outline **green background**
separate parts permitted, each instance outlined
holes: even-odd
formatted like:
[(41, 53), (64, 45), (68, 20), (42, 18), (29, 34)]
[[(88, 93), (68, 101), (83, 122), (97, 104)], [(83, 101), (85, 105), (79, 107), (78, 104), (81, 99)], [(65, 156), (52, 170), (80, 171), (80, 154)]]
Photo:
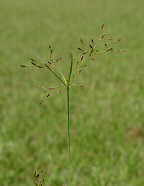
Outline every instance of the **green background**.
[(32, 66), (31, 70), (27, 70), (20, 68), (21, 64), (30, 65), (30, 58), (35, 58), (48, 59), (48, 47), (50, 43), (55, 48), (55, 54), (64, 58), (68, 64), (69, 52), (71, 50), (76, 57), (78, 54), (79, 37), (87, 41), (98, 36), (100, 27), (104, 22), (106, 32), (118, 37), (123, 38), (120, 47), (128, 52), (121, 54), (105, 55), (100, 55), (96, 56), (96, 62), (92, 62), (80, 77), (79, 82), (85, 85), (85, 89), (77, 89), (71, 92), (71, 109), (72, 167), (72, 185), (87, 186), (144, 186), (144, 130), (143, 126), (144, 122), (144, 85), (143, 76), (144, 66), (143, 59), (144, 37), (143, 10), (144, 4), (143, 0), (108, 0), (110, 1), (102, 0), (40, 0), (1, 0), (0, 3), (0, 186), (33, 186), (33, 174), (36, 168), (44, 169), (45, 175), (50, 169), (51, 175), (45, 185), (60, 186), (67, 181), (67, 161), (68, 157), (67, 150), (67, 133), (66, 96), (65, 92), (51, 98), (45, 98), (46, 102), (40, 106), (39, 101), (44, 97), (40, 89), (35, 86), (37, 83), (49, 87), (53, 86), (54, 82), (54, 78), (47, 73), (36, 69)]

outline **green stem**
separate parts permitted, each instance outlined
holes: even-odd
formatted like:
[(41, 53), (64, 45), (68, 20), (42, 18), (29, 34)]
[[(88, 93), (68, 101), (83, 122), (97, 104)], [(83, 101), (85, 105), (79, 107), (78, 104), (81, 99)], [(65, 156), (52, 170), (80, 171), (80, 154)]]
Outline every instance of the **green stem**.
[(71, 172), (70, 167), (71, 159), (70, 154), (71, 156), (70, 145), (70, 94), (69, 87), (67, 87), (67, 111), (68, 121), (67, 119), (68, 123), (68, 176), (69, 186), (71, 185)]

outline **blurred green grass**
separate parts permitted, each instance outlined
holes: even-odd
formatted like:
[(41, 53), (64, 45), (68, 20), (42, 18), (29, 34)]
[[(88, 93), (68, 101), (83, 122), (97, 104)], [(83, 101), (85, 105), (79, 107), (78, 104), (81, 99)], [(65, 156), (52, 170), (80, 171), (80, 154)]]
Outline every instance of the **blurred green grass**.
[(48, 44), (54, 46), (56, 54), (64, 57), (67, 61), (69, 50), (77, 55), (76, 47), (80, 38), (87, 40), (95, 38), (102, 23), (105, 23), (107, 32), (120, 37), (123, 39), (121, 45), (125, 49), (127, 49), (127, 53), (119, 55), (110, 55), (98, 56), (96, 63), (90, 65), (82, 75), (80, 81), (87, 87), (82, 90), (73, 91), (71, 95), (72, 121), (71, 129), (72, 141), (72, 181), (73, 185), (124, 186), (142, 186), (144, 183), (143, 173), (144, 175), (144, 127), (143, 129), (144, 120), (143, 113), (144, 109), (143, 96), (144, 90), (143, 73), (144, 67), (143, 60), (144, 36), (143, 31), (144, 27), (143, 23), (143, 0), (136, 1), (132, 0), (123, 1), (113, 0), (106, 1), (84, 0), (83, 1), (77, 0), (70, 1), (62, 0), (45, 1), (31, 0), (19, 1), (13, 0), (9, 1), (1, 0), (0, 13), (0, 38), (1, 42), (0, 49), (0, 88), (1, 92), (0, 107), (1, 112), (0, 117), (0, 168), (1, 172), (0, 177), (0, 185), (5, 186), (13, 185), (18, 186), (33, 185), (33, 173), (36, 167), (47, 169), (48, 166), (52, 173), (46, 185), (60, 185), (67, 182), (67, 135), (65, 94), (60, 95), (48, 100), (46, 104), (40, 105), (41, 93), (39, 89), (35, 86), (35, 82), (49, 86), (53, 83), (53, 78), (46, 73), (40, 73), (36, 70), (26, 71), (20, 68), (20, 64), (28, 64), (31, 57), (37, 57), (46, 58), (48, 55)]

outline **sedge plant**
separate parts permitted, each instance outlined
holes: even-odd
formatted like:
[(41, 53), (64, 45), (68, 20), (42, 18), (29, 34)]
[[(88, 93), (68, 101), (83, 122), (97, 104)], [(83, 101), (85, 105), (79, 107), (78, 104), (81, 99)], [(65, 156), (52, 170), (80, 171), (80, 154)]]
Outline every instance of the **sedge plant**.
[[(80, 39), (80, 45), (82, 46), (77, 47), (77, 48), (79, 52), (78, 57), (74, 60), (73, 54), (71, 53), (69, 54), (70, 58), (69, 69), (68, 67), (67, 73), (63, 73), (58, 66), (58, 64), (62, 64), (62, 57), (54, 59), (53, 54), (53, 50), (51, 46), (49, 46), (49, 60), (47, 61), (42, 61), (38, 62), (34, 59), (31, 59), (31, 64), (35, 66), (37, 68), (47, 70), (58, 80), (60, 84), (56, 86), (52, 87), (46, 87), (38, 85), (43, 91), (43, 93), (47, 95), (45, 96), (47, 97), (51, 96), (53, 91), (57, 89), (60, 93), (64, 87), (66, 92), (67, 92), (67, 96), (66, 100), (67, 104), (67, 130), (68, 152), (68, 186), (71, 186), (71, 135), (70, 130), (71, 126), (70, 119), (71, 121), (70, 102), (70, 95), (71, 91), (74, 86), (81, 87), (83, 87), (83, 85), (79, 85), (76, 83), (77, 79), (83, 70), (88, 65), (88, 61), (95, 61), (95, 59), (96, 55), (101, 53), (106, 54), (125, 52), (125, 50), (116, 49), (117, 47), (116, 48), (117, 43), (121, 41), (121, 39), (113, 37), (108, 34), (107, 35), (104, 31), (104, 24), (103, 24), (100, 29), (100, 33), (96, 41), (92, 38), (88, 44), (87, 44), (82, 40), (84, 39)], [(39, 182), (38, 179), (40, 174), (35, 172), (34, 176), (35, 178), (35, 185), (37, 186), (41, 185), (42, 186), (44, 182), (44, 180)], [(21, 65), (21, 67), (26, 67), (27, 69), (27, 66), (23, 65)], [(42, 104), (43, 102), (44, 101), (39, 102)]]

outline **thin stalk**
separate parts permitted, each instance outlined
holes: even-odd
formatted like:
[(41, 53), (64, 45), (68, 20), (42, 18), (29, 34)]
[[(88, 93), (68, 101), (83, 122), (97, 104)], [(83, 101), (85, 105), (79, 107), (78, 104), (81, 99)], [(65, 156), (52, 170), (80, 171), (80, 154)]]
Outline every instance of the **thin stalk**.
[(69, 186), (71, 186), (71, 168), (70, 170), (71, 166), (70, 167), (71, 159), (71, 155), (70, 146), (71, 148), (70, 143), (70, 94), (69, 87), (67, 87), (67, 111), (68, 121), (67, 119), (68, 125), (68, 178)]
[(54, 66), (58, 72), (59, 72), (63, 79), (66, 85), (66, 80), (64, 76), (60, 70), (58, 69), (56, 65), (54, 65)]
[(65, 82), (52, 70), (46, 63), (45, 65), (57, 78), (66, 86)]

